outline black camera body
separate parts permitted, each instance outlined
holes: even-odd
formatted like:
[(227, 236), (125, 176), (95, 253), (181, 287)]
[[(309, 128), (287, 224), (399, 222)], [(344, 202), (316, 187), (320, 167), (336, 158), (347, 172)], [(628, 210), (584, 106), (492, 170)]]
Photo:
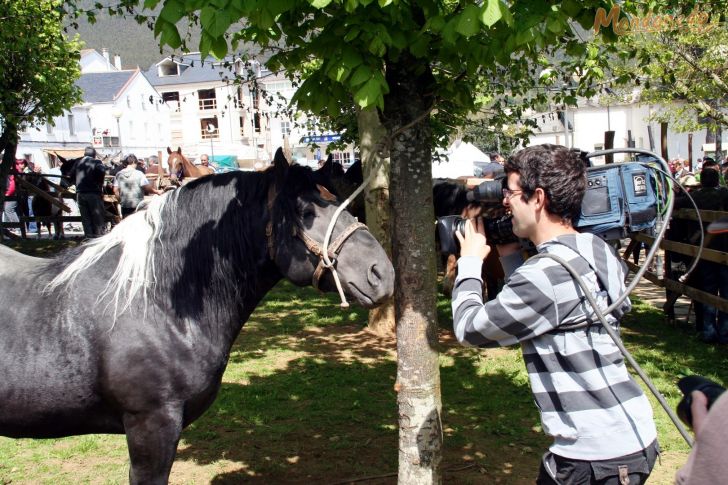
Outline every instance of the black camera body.
[(684, 396), (677, 406), (677, 413), (681, 420), (686, 424), (692, 427), (692, 413), (691, 409), (692, 399), (691, 393), (694, 391), (700, 391), (708, 398), (708, 410), (726, 389), (715, 382), (701, 376), (694, 375), (685, 377), (679, 380), (677, 384)]
[[(651, 161), (615, 163), (587, 168), (587, 186), (581, 206), (580, 216), (574, 223), (574, 227), (581, 232), (589, 232), (611, 241), (621, 239), (634, 232), (654, 230), (659, 214), (658, 205), (665, 203), (667, 180), (660, 170), (658, 159), (654, 157)], [(459, 249), (454, 230), (459, 230), (462, 235), (464, 228), (464, 220), (458, 216), (446, 216), (437, 220), (437, 228), (442, 254), (457, 254)], [(502, 192), (506, 182), (504, 174), (493, 180), (487, 180), (468, 192), (467, 199), (474, 202), (481, 202), (487, 205), (501, 205), (503, 198)], [(512, 232), (512, 223), (509, 215), (497, 218), (483, 218), (487, 240), (498, 244), (502, 244), (519, 240)], [(589, 157), (597, 156), (600, 152), (586, 155), (585, 162)]]

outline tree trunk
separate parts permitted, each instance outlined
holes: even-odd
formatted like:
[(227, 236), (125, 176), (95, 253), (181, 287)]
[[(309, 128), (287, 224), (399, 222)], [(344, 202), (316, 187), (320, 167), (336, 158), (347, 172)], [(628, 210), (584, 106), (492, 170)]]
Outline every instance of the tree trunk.
[[(380, 122), (378, 112), (374, 106), (357, 112), (363, 176), (366, 181), (374, 168), (376, 173), (365, 190), (365, 206), (367, 222), (370, 231), (384, 248), (388, 256), (392, 259), (391, 222), (389, 188), (389, 181), (390, 163), (388, 158), (381, 159), (380, 155), (385, 157), (389, 154), (381, 154), (380, 143), (386, 134), (386, 130)], [(369, 311), (368, 328), (377, 335), (391, 335), (395, 328), (395, 318), (394, 303), (393, 299)]]
[(428, 67), (422, 70), (422, 64), (411, 58), (401, 58), (396, 62), (387, 65), (387, 79), (390, 90), (385, 99), (384, 122), (390, 133), (398, 133), (391, 145), (391, 181), (393, 260), (395, 271), (395, 301), (398, 366), (396, 388), (398, 395), (399, 425), (399, 460), (398, 483), (402, 485), (441, 484), (441, 454), (442, 450), (441, 397), (437, 344), (435, 236), (434, 231), (434, 211), (432, 201), (431, 154), (432, 135), (429, 120), (430, 101), (425, 93), (432, 92), (433, 79)]

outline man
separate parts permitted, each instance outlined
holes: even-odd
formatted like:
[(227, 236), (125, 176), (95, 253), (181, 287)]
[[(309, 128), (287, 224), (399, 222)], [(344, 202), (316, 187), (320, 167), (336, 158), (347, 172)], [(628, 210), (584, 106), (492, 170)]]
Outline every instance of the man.
[[(641, 484), (650, 475), (658, 450), (651, 407), (644, 393), (628, 374), (619, 350), (600, 324), (581, 289), (563, 266), (549, 258), (532, 259), (522, 264), (517, 244), (498, 247), (506, 276), (506, 285), (495, 299), (484, 304), (482, 300), (481, 263), (489, 253), (481, 219), (467, 222), (464, 236), (459, 235), (461, 251), (452, 302), (454, 330), (459, 341), (466, 345), (489, 346), (521, 344), (535, 400), (539, 408), (544, 429), (555, 440), (543, 458), (537, 484), (567, 483), (620, 483)], [(603, 311), (624, 291), (625, 267), (609, 245), (595, 235), (577, 233), (572, 222), (579, 215), (586, 184), (585, 167), (578, 154), (560, 146), (542, 145), (524, 149), (506, 161), (507, 186), (503, 189), (503, 202), (513, 215), (513, 231), (518, 237), (531, 239), (540, 253), (553, 253), (576, 267)], [(617, 330), (620, 317), (632, 307), (628, 299), (605, 318)]]
[(207, 171), (207, 173), (211, 174), (215, 173), (215, 169), (214, 167), (210, 165), (209, 158), (207, 154), (202, 154), (200, 157), (200, 164), (202, 168), (203, 172)]
[(96, 158), (96, 150), (92, 147), (86, 147), (83, 158), (77, 162), (76, 173), (76, 185), (77, 199), (85, 237), (92, 238), (102, 236), (105, 231), (105, 211), (103, 203), (102, 192), (106, 169), (102, 162)]
[(115, 194), (120, 200), (122, 218), (125, 218), (136, 211), (137, 206), (143, 201), (145, 194), (161, 194), (162, 192), (153, 188), (145, 174), (138, 170), (138, 159), (134, 154), (130, 154), (123, 161), (124, 168), (115, 177), (113, 186)]

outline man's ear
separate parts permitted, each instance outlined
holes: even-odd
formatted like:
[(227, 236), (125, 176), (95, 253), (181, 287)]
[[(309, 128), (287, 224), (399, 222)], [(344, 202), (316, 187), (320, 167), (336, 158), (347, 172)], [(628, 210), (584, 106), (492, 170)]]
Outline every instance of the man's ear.
[(533, 196), (536, 200), (537, 205), (536, 208), (540, 209), (546, 207), (547, 203), (547, 197), (544, 190), (542, 188), (538, 187), (539, 188), (536, 188), (534, 192), (534, 196)]

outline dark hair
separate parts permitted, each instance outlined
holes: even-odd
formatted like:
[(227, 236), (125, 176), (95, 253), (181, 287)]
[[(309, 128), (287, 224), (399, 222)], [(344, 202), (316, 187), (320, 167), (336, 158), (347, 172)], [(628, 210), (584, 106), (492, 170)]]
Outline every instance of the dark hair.
[(96, 155), (96, 150), (92, 147), (89, 146), (84, 149), (84, 156), (87, 157), (95, 157)]
[(717, 187), (719, 184), (720, 172), (712, 168), (704, 168), (700, 173), (700, 183), (702, 187)]
[(507, 174), (512, 172), (520, 174), (520, 187), (524, 200), (530, 199), (538, 188), (542, 188), (547, 196), (546, 209), (548, 213), (556, 215), (569, 222), (575, 220), (580, 214), (581, 204), (586, 188), (586, 168), (578, 153), (560, 145), (544, 144), (523, 149), (507, 159), (504, 167)]
[(702, 168), (711, 168), (718, 167), (719, 165), (714, 159), (710, 157), (706, 157), (703, 162)]
[(124, 167), (128, 166), (130, 164), (135, 164), (139, 162), (137, 158), (134, 154), (130, 154), (125, 157), (125, 158), (122, 163)]

